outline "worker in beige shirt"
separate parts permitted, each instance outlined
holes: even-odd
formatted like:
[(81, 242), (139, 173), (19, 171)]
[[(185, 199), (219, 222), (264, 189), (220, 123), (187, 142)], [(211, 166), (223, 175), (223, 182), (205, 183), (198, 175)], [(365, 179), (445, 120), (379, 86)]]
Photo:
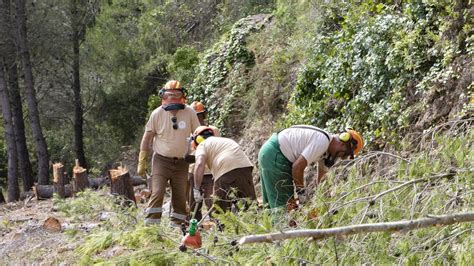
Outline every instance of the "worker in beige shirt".
[(190, 107), (185, 104), (185, 91), (178, 81), (172, 80), (166, 83), (163, 89), (159, 90), (162, 98), (162, 105), (153, 111), (146, 125), (144, 134), (141, 141), (139, 158), (138, 171), (139, 176), (145, 176), (147, 168), (147, 155), (151, 153), (150, 148), (153, 142), (152, 148), (153, 152), (152, 159), (152, 194), (146, 210), (145, 224), (161, 223), (162, 207), (165, 193), (168, 181), (171, 189), (171, 200), (172, 206), (171, 219), (174, 224), (180, 224), (186, 221), (187, 217), (186, 200), (187, 176), (189, 163), (185, 162), (184, 157), (187, 151), (188, 142), (186, 140), (190, 135), (200, 124), (195, 111)]
[[(204, 202), (197, 203), (194, 199), (194, 196), (192, 188), (194, 187), (194, 163), (189, 164), (188, 179), (188, 186), (187, 193), (188, 205), (191, 211), (191, 216), (199, 221), (202, 219), (202, 207), (204, 203), (209, 211), (212, 205), (212, 201), (211, 197), (213, 189), (213, 178), (212, 174), (210, 170), (206, 165), (205, 169), (203, 179), (201, 186), (202, 193), (204, 198)], [(206, 121), (207, 115), (207, 111), (205, 107), (202, 103), (198, 101), (194, 101), (190, 106), (194, 109), (197, 114), (199, 121), (201, 126), (207, 125)], [(210, 126), (213, 129), (216, 136), (220, 136), (219, 130), (216, 127)], [(195, 150), (190, 151), (190, 155), (194, 155)]]
[(237, 143), (232, 139), (215, 136), (214, 130), (210, 127), (200, 126), (193, 135), (194, 145), (197, 146), (195, 155), (196, 161), (194, 172), (194, 186), (193, 191), (194, 197), (197, 202), (202, 201), (203, 198), (201, 188), (203, 178), (206, 164), (209, 168), (214, 178), (213, 196), (215, 200), (215, 205), (219, 206), (222, 210), (227, 211), (231, 208), (233, 199), (231, 194), (234, 189), (236, 192), (236, 197), (240, 199), (245, 198), (252, 200), (256, 199), (255, 189), (253, 184), (252, 173), (253, 166), (249, 159)]

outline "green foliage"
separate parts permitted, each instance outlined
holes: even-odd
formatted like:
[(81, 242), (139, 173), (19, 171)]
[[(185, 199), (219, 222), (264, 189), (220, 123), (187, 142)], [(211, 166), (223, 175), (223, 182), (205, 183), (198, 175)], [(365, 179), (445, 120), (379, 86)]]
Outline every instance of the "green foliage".
[(243, 65), (246, 67), (252, 67), (255, 63), (255, 58), (252, 52), (247, 49), (246, 44), (247, 35), (261, 28), (269, 16), (262, 16), (256, 19), (251, 17), (242, 19), (235, 24), (228, 36), (226, 36), (210, 50), (206, 52), (198, 66), (198, 73), (191, 87), (191, 94), (193, 98), (202, 101), (207, 107), (210, 113), (211, 123), (218, 127), (222, 128), (224, 122), (228, 117), (229, 113), (233, 111), (232, 108), (235, 100), (239, 95), (239, 84), (235, 85), (235, 88), (230, 88), (227, 93), (224, 103), (221, 98), (217, 95), (217, 89), (222, 87), (229, 72), (233, 67)]
[(193, 47), (183, 46), (177, 49), (172, 58), (171, 61), (167, 67), (171, 75), (184, 84), (189, 84), (193, 79), (195, 75), (194, 71), (199, 59), (197, 51)]
[(121, 205), (121, 199), (116, 197), (111, 196), (108, 192), (104, 190), (99, 193), (89, 190), (77, 193), (75, 199), (62, 199), (55, 197), (54, 200), (54, 206), (72, 220), (77, 223), (80, 222), (89, 221), (99, 219), (103, 216), (106, 222), (102, 223), (102, 226), (109, 228), (117, 228), (117, 229), (125, 227), (130, 223), (136, 221), (134, 217), (136, 216), (137, 210), (134, 206), (126, 208)]
[(422, 94), (430, 88), (440, 75), (446, 79), (454, 78), (456, 73), (449, 68), (455, 54), (459, 54), (459, 40), (446, 38), (446, 30), (454, 24), (455, 13), (453, 9), (456, 1), (448, 1), (443, 3), (414, 1), (407, 3), (399, 11), (399, 6), (379, 3), (367, 0), (357, 4), (345, 3), (327, 3), (320, 6), (322, 15), (316, 26), (318, 31), (312, 34), (313, 45), (312, 54), (300, 73), (295, 89), (288, 106), (289, 113), (281, 122), (281, 127), (299, 123), (309, 123), (325, 127), (335, 131), (350, 125), (364, 132), (365, 138), (371, 142), (379, 138), (394, 143), (399, 139), (396, 132), (402, 132), (409, 124), (411, 115), (422, 107), (419, 103), (410, 101), (409, 95), (416, 93)]
[[(154, 93), (170, 78), (177, 79), (186, 85), (192, 82), (196, 73), (200, 50), (206, 49), (219, 35), (225, 29), (243, 16), (271, 8), (274, 1), (246, 1), (242, 3), (227, 2), (217, 3), (211, 0), (199, 1), (187, 1), (180, 3), (173, 1), (165, 1), (161, 3), (117, 0), (104, 3), (92, 29), (88, 30), (82, 49), (85, 64), (83, 78), (91, 80), (91, 89), (99, 96), (97, 102), (93, 107), (94, 121), (100, 125), (113, 130), (115, 140), (123, 144), (130, 144), (140, 134), (147, 117), (147, 110), (159, 107), (159, 99)], [(239, 57), (249, 56), (243, 54)]]
[(111, 232), (102, 231), (90, 236), (86, 237), (85, 242), (85, 244), (77, 249), (78, 253), (82, 255), (91, 255), (106, 249), (112, 245), (113, 243), (113, 233)]

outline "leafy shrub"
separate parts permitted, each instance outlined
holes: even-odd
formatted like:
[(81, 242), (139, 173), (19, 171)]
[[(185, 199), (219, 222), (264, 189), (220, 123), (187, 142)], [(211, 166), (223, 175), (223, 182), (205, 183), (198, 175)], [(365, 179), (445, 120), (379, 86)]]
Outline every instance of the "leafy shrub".
[(195, 68), (199, 60), (198, 53), (194, 48), (187, 46), (182, 46), (177, 49), (172, 58), (167, 68), (170, 73), (170, 75), (184, 84), (188, 84), (194, 79), (195, 73)]
[[(451, 26), (456, 15), (453, 11), (454, 1), (442, 3), (413, 1), (402, 6), (378, 3), (374, 1), (362, 1), (362, 4), (333, 4), (321, 5), (324, 20), (319, 22), (318, 30), (314, 35), (313, 53), (299, 75), (295, 90), (288, 107), (289, 113), (281, 122), (282, 126), (300, 123), (316, 124), (334, 131), (341, 130), (346, 126), (350, 125), (364, 132), (366, 139), (372, 141), (379, 138), (396, 144), (398, 133), (406, 129), (414, 112), (419, 112), (423, 107), (418, 103), (411, 100), (413, 94), (422, 94), (433, 86), (434, 76), (443, 75), (447, 79), (454, 78), (456, 74), (448, 69), (454, 53), (459, 53), (459, 49), (456, 45), (457, 40), (439, 37), (446, 34), (445, 30)], [(413, 84), (417, 87), (415, 92)]]

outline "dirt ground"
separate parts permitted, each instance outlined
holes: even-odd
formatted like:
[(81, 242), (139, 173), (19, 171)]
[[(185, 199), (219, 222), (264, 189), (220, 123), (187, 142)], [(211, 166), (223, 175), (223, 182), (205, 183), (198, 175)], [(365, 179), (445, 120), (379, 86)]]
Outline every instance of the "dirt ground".
[[(67, 234), (67, 229), (74, 229), (79, 234), (86, 236), (94, 227), (99, 226), (101, 222), (99, 217), (95, 220), (88, 221), (80, 224), (72, 221), (73, 218), (67, 217), (53, 206), (53, 200), (38, 200), (34, 197), (30, 197), (26, 200), (12, 203), (0, 204), (0, 266), (7, 265), (74, 265), (80, 262), (80, 258), (75, 249), (84, 242), (84, 237), (75, 237), (73, 242)], [(125, 251), (113, 247), (96, 255), (100, 257), (106, 258)], [(168, 215), (170, 207), (170, 194), (166, 193), (163, 208), (164, 210), (163, 215)], [(146, 200), (142, 198), (142, 202), (138, 202), (137, 207), (142, 210), (146, 207)], [(136, 193), (147, 187), (142, 185), (134, 187)], [(53, 225), (46, 223), (48, 219), (56, 221)], [(96, 190), (95, 193), (109, 193), (105, 190)]]
[[(58, 219), (63, 226), (67, 225), (67, 219), (58, 212), (53, 209), (53, 202), (50, 200), (39, 201), (34, 198), (19, 202), (11, 203), (0, 205), (0, 265), (62, 264), (71, 264), (74, 260), (74, 255), (73, 251), (78, 243), (68, 243), (68, 238), (63, 231), (56, 232), (52, 230), (46, 230), (43, 226), (46, 219), (50, 217)], [(61, 262), (57, 258), (63, 258)]]

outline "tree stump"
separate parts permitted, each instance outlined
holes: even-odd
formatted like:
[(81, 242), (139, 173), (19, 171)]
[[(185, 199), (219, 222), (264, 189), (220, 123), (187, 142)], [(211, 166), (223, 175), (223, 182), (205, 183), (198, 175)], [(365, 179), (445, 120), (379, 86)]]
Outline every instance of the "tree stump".
[[(38, 200), (44, 199), (48, 199), (52, 197), (55, 191), (55, 189), (54, 185), (36, 185), (33, 187), (33, 191), (35, 195)], [(67, 197), (71, 197), (73, 194), (73, 190), (72, 185), (68, 184), (64, 186), (64, 196)]]
[(109, 170), (109, 174), (111, 181), (111, 193), (114, 195), (120, 195), (136, 204), (134, 192), (131, 180), (130, 175), (127, 169), (122, 167), (118, 167), (117, 169), (113, 169)]
[(79, 165), (79, 161), (80, 160), (76, 159), (76, 164), (73, 169), (73, 187), (74, 193), (76, 193), (84, 190), (89, 187), (89, 180), (87, 176), (87, 169), (84, 168)]
[(67, 178), (64, 174), (64, 167), (62, 163), (56, 163), (54, 164), (53, 165), (53, 180), (54, 192), (57, 193), (60, 198), (65, 198), (65, 190), (64, 185), (69, 182), (66, 182)]

